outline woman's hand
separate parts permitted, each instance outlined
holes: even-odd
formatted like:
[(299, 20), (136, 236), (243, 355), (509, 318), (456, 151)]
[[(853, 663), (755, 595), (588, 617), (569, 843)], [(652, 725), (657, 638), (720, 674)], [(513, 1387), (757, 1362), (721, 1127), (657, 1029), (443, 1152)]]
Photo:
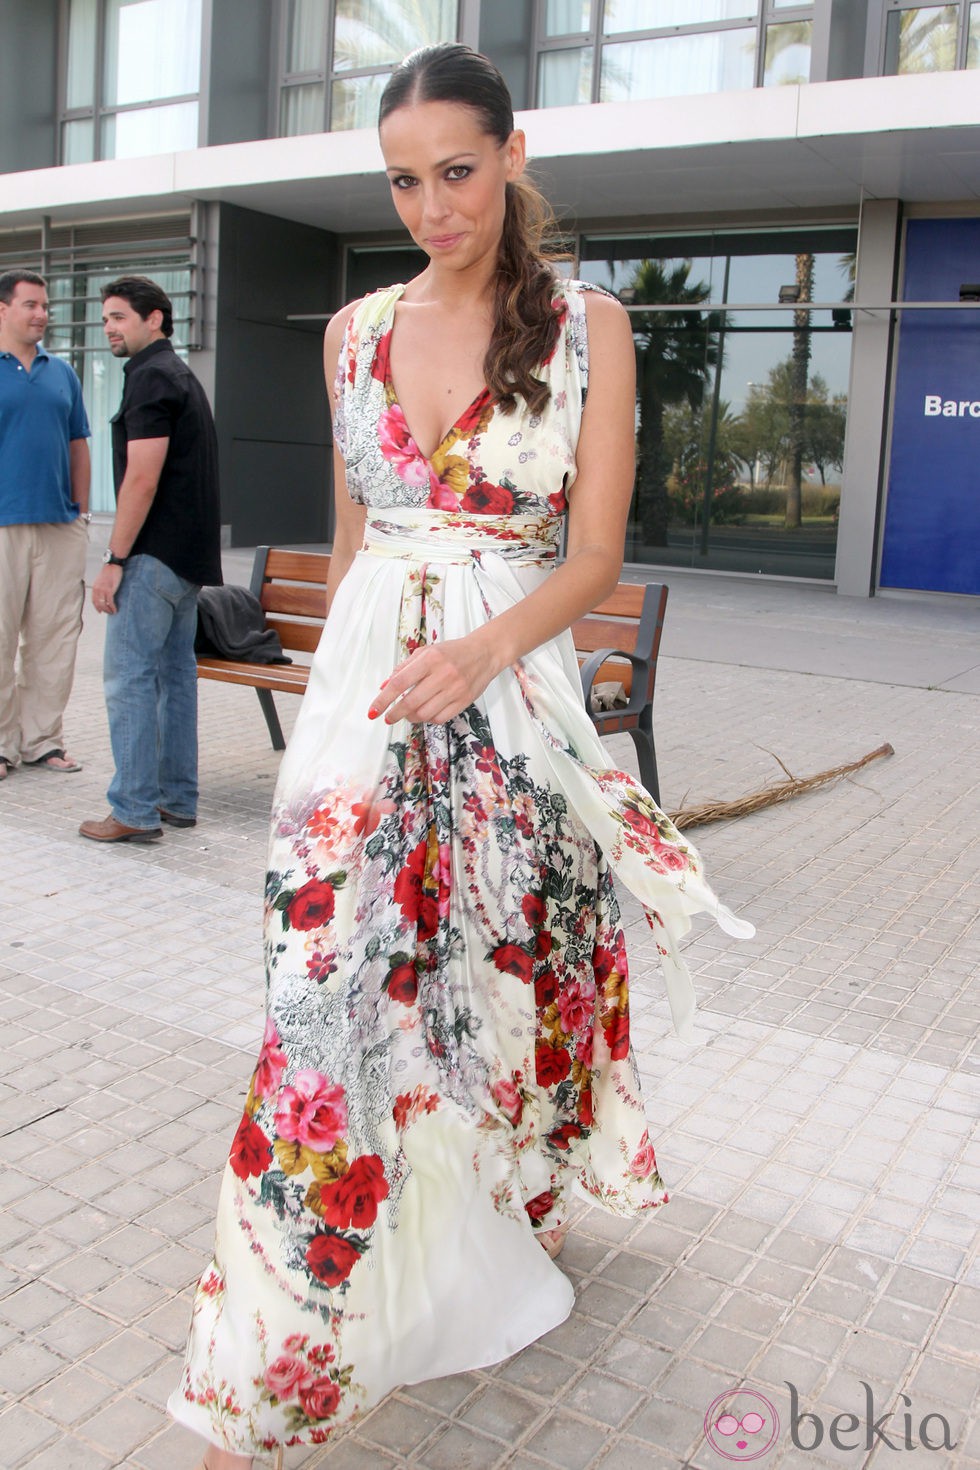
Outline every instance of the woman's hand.
[(499, 670), (480, 643), (469, 636), (427, 646), (414, 652), (396, 668), (382, 686), (369, 709), (369, 719), (383, 716), (389, 725), (403, 718), (414, 723), (444, 723), (460, 713), (477, 699)]

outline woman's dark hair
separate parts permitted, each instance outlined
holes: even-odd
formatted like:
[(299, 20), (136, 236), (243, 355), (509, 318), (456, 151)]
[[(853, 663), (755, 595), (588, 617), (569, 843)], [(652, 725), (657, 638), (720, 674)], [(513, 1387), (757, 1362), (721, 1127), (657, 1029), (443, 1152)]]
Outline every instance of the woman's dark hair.
[(135, 312), (145, 321), (154, 310), (160, 310), (162, 315), (161, 331), (168, 339), (174, 332), (171, 300), (159, 285), (144, 276), (124, 276), (102, 287), (101, 296), (103, 303), (110, 296), (118, 297), (128, 302)]
[[(523, 178), (507, 184), (504, 223), (494, 287), (491, 337), (484, 363), (485, 381), (495, 400), (506, 413), (513, 410), (517, 393), (525, 399), (532, 412), (541, 412), (551, 391), (533, 372), (552, 355), (560, 328), (560, 318), (553, 305), (556, 276), (551, 261), (568, 257), (545, 243), (559, 234), (551, 208), (534, 185)], [(468, 107), (476, 114), (485, 132), (504, 145), (514, 129), (513, 105), (504, 79), (489, 59), (461, 44), (445, 43), (416, 49), (394, 70), (383, 91), (379, 111), (379, 125), (392, 113), (403, 106), (424, 102), (447, 102)]]

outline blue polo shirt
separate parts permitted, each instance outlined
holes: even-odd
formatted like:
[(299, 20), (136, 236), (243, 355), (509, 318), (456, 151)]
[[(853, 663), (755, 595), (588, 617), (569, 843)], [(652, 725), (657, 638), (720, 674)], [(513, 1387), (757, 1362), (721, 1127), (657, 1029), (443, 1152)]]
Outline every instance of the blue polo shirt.
[(71, 522), (80, 512), (71, 495), (69, 442), (91, 436), (79, 381), (70, 365), (38, 347), (29, 372), (12, 353), (0, 352), (0, 525)]

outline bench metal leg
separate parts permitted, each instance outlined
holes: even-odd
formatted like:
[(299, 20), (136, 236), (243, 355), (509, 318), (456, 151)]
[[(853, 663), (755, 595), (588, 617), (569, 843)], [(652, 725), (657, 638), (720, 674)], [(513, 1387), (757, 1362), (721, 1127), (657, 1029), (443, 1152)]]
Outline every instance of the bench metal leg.
[(642, 784), (654, 799), (658, 806), (660, 805), (659, 783), (655, 749), (652, 731), (641, 727), (629, 729), (629, 733), (632, 738), (637, 754), (640, 778)]
[(286, 744), (271, 691), (267, 689), (256, 689), (261, 708), (266, 721), (273, 749), (279, 751), (284, 750)]

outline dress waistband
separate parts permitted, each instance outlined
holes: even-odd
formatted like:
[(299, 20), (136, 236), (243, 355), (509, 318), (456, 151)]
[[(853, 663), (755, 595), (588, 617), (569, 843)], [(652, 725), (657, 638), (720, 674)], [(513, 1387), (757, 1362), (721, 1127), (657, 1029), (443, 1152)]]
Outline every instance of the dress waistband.
[(370, 554), (394, 558), (464, 564), (491, 551), (510, 563), (550, 564), (556, 560), (562, 527), (562, 519), (552, 516), (505, 516), (475, 515), (437, 509), (395, 507), (382, 511), (369, 511), (365, 527), (363, 550)]

